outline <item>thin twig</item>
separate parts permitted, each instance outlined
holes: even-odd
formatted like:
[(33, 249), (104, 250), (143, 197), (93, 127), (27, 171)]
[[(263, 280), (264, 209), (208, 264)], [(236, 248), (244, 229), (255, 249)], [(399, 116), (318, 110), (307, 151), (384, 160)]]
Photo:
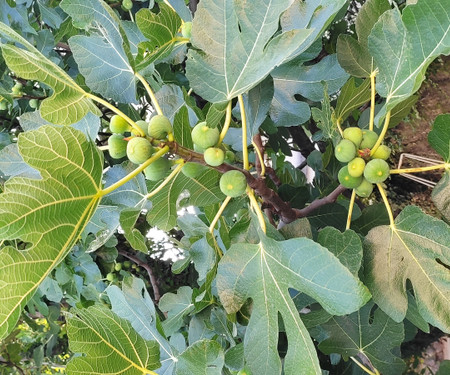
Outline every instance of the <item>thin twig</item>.
[(140, 259), (133, 255), (123, 250), (118, 250), (119, 254), (125, 257), (134, 262), (139, 266), (143, 268), (147, 271), (154, 294), (154, 299), (157, 304), (161, 296), (160, 293), (158, 283), (150, 266), (145, 262), (140, 260)]

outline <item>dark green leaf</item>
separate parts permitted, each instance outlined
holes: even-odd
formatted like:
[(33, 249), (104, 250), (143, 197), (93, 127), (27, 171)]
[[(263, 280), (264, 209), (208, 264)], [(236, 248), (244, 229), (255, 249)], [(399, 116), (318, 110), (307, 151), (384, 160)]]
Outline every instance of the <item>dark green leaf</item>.
[(450, 114), (444, 114), (436, 117), (431, 130), (428, 135), (428, 140), (430, 144), (443, 158), (447, 163), (450, 163)]

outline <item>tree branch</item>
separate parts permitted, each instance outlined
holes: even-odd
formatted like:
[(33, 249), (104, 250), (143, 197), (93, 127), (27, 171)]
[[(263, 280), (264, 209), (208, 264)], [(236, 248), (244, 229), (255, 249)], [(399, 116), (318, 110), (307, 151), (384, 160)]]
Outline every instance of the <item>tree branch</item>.
[(327, 196), (321, 198), (314, 201), (308, 206), (302, 209), (294, 209), (294, 210), (296, 214), (296, 218), (300, 218), (305, 217), (320, 207), (324, 205), (333, 203), (337, 200), (338, 196), (348, 189), (341, 185), (340, 185)]

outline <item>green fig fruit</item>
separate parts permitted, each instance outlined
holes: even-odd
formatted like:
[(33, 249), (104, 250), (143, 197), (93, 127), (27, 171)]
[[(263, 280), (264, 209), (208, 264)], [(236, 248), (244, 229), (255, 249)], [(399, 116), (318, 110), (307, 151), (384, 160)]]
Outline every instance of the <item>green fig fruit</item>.
[(127, 148), (128, 142), (124, 139), (122, 135), (118, 134), (112, 134), (108, 139), (108, 150), (111, 157), (111, 158), (116, 159), (120, 159), (126, 156), (127, 154)]
[(197, 163), (191, 162), (186, 162), (181, 170), (181, 171), (184, 175), (190, 178), (195, 178), (199, 176), (203, 173), (208, 169), (206, 166)]
[(348, 166), (343, 166), (338, 173), (338, 179), (339, 181), (344, 187), (352, 189), (355, 188), (360, 185), (363, 179), (363, 177), (362, 176), (356, 177), (351, 176), (348, 171)]
[(373, 159), (368, 162), (364, 170), (364, 176), (369, 182), (374, 183), (380, 183), (384, 181), (389, 177), (390, 171), (389, 166), (387, 162), (381, 159)]
[(378, 139), (378, 134), (373, 131), (367, 130), (363, 130), (362, 133), (363, 133), (363, 137), (359, 147), (360, 149), (364, 149), (366, 148), (371, 149), (376, 143)]
[(359, 197), (363, 197), (365, 198), (370, 196), (373, 190), (373, 184), (368, 181), (364, 178), (363, 179), (361, 183), (358, 187), (355, 188), (355, 192)]
[(158, 181), (166, 177), (169, 171), (171, 166), (171, 162), (167, 159), (163, 157), (162, 157), (152, 162), (148, 167), (144, 169), (145, 178), (151, 181)]
[(209, 147), (211, 148), (206, 149), (203, 156), (206, 163), (211, 166), (217, 166), (221, 165), (224, 161), (225, 157), (225, 154), (223, 150), (219, 148), (213, 147)]
[(364, 171), (365, 165), (366, 164), (364, 160), (365, 159), (359, 158), (361, 157), (356, 157), (348, 163), (348, 170), (349, 174), (353, 177), (357, 177), (362, 176)]
[(232, 170), (224, 173), (221, 177), (219, 182), (219, 186), (222, 193), (230, 197), (238, 197), (245, 193), (246, 187), (247, 187), (247, 183), (245, 175), (241, 172), (236, 170)]
[(345, 163), (350, 161), (355, 158), (356, 152), (356, 148), (354, 144), (354, 143), (349, 140), (343, 139), (337, 145), (335, 149), (335, 155), (338, 160)]
[[(148, 136), (148, 123), (142, 120), (138, 120), (137, 122), (136, 120), (136, 125), (142, 130), (145, 136)], [(140, 135), (135, 129), (131, 129), (131, 133), (138, 136)]]
[(357, 148), (358, 148), (361, 142), (363, 137), (363, 133), (361, 129), (357, 127), (350, 127), (343, 130), (343, 138), (349, 140), (354, 143)]
[(384, 145), (380, 145), (376, 150), (372, 156), (373, 159), (381, 159), (386, 160), (390, 157), (391, 151), (391, 150), (389, 147)]
[(140, 137), (134, 137), (128, 141), (127, 149), (126, 153), (129, 160), (136, 164), (141, 164), (150, 158), (153, 152), (153, 148), (150, 142), (146, 138)]
[(207, 126), (206, 122), (201, 122), (193, 128), (191, 133), (193, 142), (201, 148), (206, 149), (213, 146), (218, 142), (220, 134), (218, 128), (211, 128)]
[(130, 132), (131, 128), (131, 127), (127, 121), (122, 117), (118, 115), (113, 115), (110, 120), (110, 124), (109, 126), (112, 133), (124, 134), (126, 132)]
[(167, 137), (168, 133), (172, 132), (172, 126), (169, 120), (166, 116), (162, 115), (156, 115), (151, 118), (149, 123), (148, 126), (148, 135), (153, 138), (160, 139), (164, 139)]

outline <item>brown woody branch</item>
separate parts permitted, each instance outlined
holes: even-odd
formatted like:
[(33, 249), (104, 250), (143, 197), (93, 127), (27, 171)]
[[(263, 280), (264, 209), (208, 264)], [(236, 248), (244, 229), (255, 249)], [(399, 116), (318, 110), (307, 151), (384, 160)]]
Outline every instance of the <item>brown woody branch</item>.
[(118, 250), (119, 254), (127, 258), (146, 270), (149, 276), (150, 283), (151, 283), (154, 294), (154, 297), (155, 303), (159, 303), (158, 302), (161, 297), (159, 289), (158, 283), (150, 266), (145, 262), (141, 260), (137, 257), (123, 250)]

